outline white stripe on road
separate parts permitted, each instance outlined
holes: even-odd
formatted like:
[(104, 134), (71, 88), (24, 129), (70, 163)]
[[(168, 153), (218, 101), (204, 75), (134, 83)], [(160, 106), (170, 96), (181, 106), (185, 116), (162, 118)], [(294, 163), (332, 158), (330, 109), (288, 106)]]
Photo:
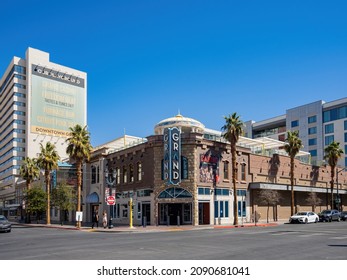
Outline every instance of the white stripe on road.
[(332, 237), (328, 239), (337, 239), (338, 240), (347, 239), (347, 236), (341, 236), (337, 237)]

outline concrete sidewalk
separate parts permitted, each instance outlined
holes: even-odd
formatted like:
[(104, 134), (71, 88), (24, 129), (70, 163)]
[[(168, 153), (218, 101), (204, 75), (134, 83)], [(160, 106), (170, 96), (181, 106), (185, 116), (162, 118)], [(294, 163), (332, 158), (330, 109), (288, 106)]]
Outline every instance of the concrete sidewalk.
[(262, 227), (277, 226), (284, 223), (282, 222), (277, 222), (265, 223), (259, 222), (261, 223), (244, 223), (243, 225), (239, 224), (238, 226), (230, 225), (202, 225), (194, 226), (190, 225), (172, 226), (164, 226), (166, 225), (154, 226), (150, 225), (145, 227), (141, 226), (135, 226), (131, 228), (125, 225), (116, 225), (111, 228), (104, 228), (101, 226), (92, 228), (89, 226), (82, 226), (80, 229), (73, 225), (68, 225), (52, 224), (48, 225), (39, 223), (40, 224), (30, 223), (31, 224), (23, 223), (12, 223), (12, 227), (20, 227), (47, 228), (69, 230), (77, 230), (89, 232), (98, 232), (119, 233), (124, 232), (131, 233), (160, 232), (191, 230), (220, 229), (229, 229), (233, 228), (235, 229), (239, 228)]

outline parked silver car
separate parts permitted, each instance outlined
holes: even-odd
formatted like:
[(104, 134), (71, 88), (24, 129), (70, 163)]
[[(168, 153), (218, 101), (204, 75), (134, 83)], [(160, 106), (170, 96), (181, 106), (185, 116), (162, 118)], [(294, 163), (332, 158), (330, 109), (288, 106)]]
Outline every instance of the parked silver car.
[(11, 232), (11, 224), (7, 219), (5, 216), (1, 215), (0, 216), (0, 232)]
[(333, 221), (337, 221), (340, 222), (340, 212), (336, 210), (325, 210), (320, 213), (319, 214), (319, 220), (323, 222), (327, 221), (329, 222)]

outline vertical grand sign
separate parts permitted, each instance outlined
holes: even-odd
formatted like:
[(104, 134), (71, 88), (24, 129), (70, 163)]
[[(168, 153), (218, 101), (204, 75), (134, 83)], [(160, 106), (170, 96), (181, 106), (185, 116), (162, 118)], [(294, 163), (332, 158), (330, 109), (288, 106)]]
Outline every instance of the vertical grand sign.
[(166, 128), (164, 131), (164, 160), (163, 165), (164, 179), (167, 185), (178, 185), (181, 180), (181, 143), (180, 130), (175, 127), (173, 128)]

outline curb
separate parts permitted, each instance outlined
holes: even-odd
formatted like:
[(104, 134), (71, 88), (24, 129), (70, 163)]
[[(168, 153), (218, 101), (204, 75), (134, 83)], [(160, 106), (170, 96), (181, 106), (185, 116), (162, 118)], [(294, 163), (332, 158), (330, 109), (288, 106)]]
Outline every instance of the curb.
[(250, 224), (236, 225), (238, 226), (232, 225), (217, 225), (195, 226), (170, 227), (168, 226), (157, 226), (142, 228), (144, 227), (134, 227), (132, 228), (119, 226), (115, 226), (111, 229), (107, 228), (106, 229), (100, 228), (83, 227), (79, 228), (72, 226), (57, 225), (35, 224), (12, 223), (13, 226), (23, 227), (42, 228), (47, 228), (65, 230), (76, 230), (88, 232), (93, 232), (116, 233), (136, 233), (157, 232), (190, 231), (212, 229), (236, 229), (240, 228), (261, 227), (269, 227), (278, 226), (280, 223), (268, 223)]

